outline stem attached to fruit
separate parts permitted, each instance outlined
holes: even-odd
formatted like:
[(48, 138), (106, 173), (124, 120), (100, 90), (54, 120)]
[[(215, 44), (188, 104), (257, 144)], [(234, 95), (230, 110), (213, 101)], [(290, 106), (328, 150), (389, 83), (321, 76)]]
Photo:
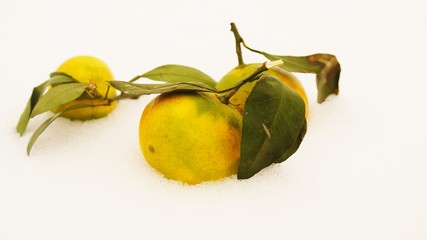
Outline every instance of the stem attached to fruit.
[(242, 55), (241, 43), (245, 44), (244, 43), (244, 42), (238, 31), (236, 26), (235, 23), (232, 22), (231, 25), (231, 31), (233, 32), (235, 39), (236, 48), (236, 52), (238, 59), (238, 64), (240, 65), (244, 64), (243, 58)]
[(220, 93), (226, 93), (225, 95), (221, 96), (219, 96), (219, 100), (223, 103), (225, 104), (229, 104), (230, 103), (229, 100), (234, 94), (236, 94), (239, 89), (245, 84), (259, 79), (261, 73), (269, 69), (266, 67), (266, 63), (265, 63), (260, 67), (248, 77), (241, 81), (233, 87), (219, 92)]
[(105, 96), (104, 99), (107, 99), (109, 92), (111, 86), (109, 84), (108, 87), (104, 96)]
[(283, 60), (278, 60), (276, 61), (269, 61), (265, 62), (255, 71), (248, 77), (241, 81), (233, 87), (231, 88), (220, 91), (217, 93), (226, 93), (225, 95), (221, 96), (218, 97), (221, 102), (225, 104), (230, 104), (229, 100), (233, 95), (237, 93), (237, 92), (244, 84), (258, 80), (261, 74), (271, 68), (275, 66), (277, 66), (283, 64)]
[(239, 65), (244, 63), (243, 62), (242, 55), (241, 47), (240, 43), (241, 44), (247, 49), (253, 52), (260, 53), (258, 54), (263, 54), (263, 52), (251, 48), (247, 45), (246, 44), (243, 39), (239, 33), (235, 24), (236, 23), (231, 23), (231, 30), (234, 34), (236, 42), (236, 52), (238, 56), (239, 61)]

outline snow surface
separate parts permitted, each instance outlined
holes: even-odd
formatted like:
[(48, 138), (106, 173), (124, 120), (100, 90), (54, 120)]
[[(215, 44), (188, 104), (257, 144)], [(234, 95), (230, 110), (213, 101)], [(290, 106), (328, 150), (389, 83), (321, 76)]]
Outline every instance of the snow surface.
[[(426, 97), (425, 62), (427, 38), (425, 32), (427, 21), (422, 1), (240, 1), (78, 1), (65, 2), (41, 0), (37, 1), (0, 1), (0, 79), (4, 87), (0, 99), (3, 105), (0, 121), (0, 239), (346, 239), (427, 239), (427, 210)], [(82, 122), (59, 119), (50, 126), (35, 145), (31, 157), (26, 157), (25, 148), (31, 134), (47, 115), (33, 119), (26, 134), (20, 138), (14, 129), (33, 87), (48, 78), (48, 74), (67, 58), (83, 54), (97, 56), (109, 64), (117, 79), (126, 80), (162, 64), (172, 63), (193, 66), (218, 79), (236, 65), (233, 36), (229, 30), (229, 21), (235, 21), (242, 35), (250, 46), (276, 54), (299, 55), (326, 52), (335, 54), (342, 65), (341, 95), (331, 97), (322, 105), (315, 103), (316, 91), (313, 75), (299, 75), (310, 97), (310, 115), (308, 132), (298, 152), (286, 162), (268, 168), (249, 180), (240, 181), (234, 176), (221, 181), (189, 186), (165, 179), (147, 165), (139, 150), (137, 130), (141, 113), (145, 105), (153, 96), (121, 102), (108, 118), (95, 121)], [(258, 56), (245, 51), (246, 62), (264, 61)]]

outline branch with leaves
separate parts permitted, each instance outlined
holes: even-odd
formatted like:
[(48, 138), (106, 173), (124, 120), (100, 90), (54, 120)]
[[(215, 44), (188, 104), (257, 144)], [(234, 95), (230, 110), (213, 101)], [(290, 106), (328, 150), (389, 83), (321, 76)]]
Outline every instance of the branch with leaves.
[[(274, 65), (291, 72), (308, 73), (316, 74), (316, 82), (318, 90), (317, 102), (322, 103), (330, 94), (338, 94), (339, 90), (338, 84), (341, 70), (340, 65), (336, 57), (330, 54), (315, 54), (307, 56), (294, 56), (276, 55), (253, 49), (247, 45), (239, 33), (235, 24), (231, 22), (231, 31), (235, 34), (236, 52), (239, 64), (243, 64), (242, 45), (249, 51), (262, 55), (267, 61), (248, 77), (238, 82), (235, 86), (221, 91), (216, 88), (217, 82), (206, 74), (191, 67), (170, 64), (161, 66), (135, 77), (129, 81), (109, 81), (110, 85), (122, 93), (114, 98), (106, 98), (96, 93), (96, 88), (89, 83), (81, 83), (64, 73), (52, 73), (50, 79), (34, 88), (16, 128), (18, 133), (23, 134), (30, 119), (48, 111), (53, 111), (62, 105), (80, 98), (105, 100), (102, 104), (108, 105), (115, 101), (126, 99), (136, 99), (141, 95), (159, 94), (177, 91), (195, 91), (216, 94), (222, 103), (229, 104), (229, 99), (244, 85), (250, 82), (256, 82), (246, 101), (244, 108), (241, 144), (240, 164), (237, 175), (239, 179), (249, 178), (271, 164), (283, 162), (296, 152), (304, 138), (307, 129), (304, 102), (300, 95), (288, 86), (273, 76), (263, 74)], [(27, 153), (29, 154), (36, 140), (51, 123), (65, 112), (74, 109), (88, 107), (88, 105), (76, 104), (53, 114), (35, 131), (28, 144)], [(147, 78), (161, 83), (145, 84), (134, 83), (141, 78)]]

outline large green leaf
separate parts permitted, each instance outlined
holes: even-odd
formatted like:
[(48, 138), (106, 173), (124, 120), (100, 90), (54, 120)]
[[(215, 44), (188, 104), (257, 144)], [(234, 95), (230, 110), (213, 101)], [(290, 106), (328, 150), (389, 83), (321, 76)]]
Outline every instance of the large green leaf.
[(202, 82), (178, 82), (158, 84), (138, 84), (129, 82), (121, 81), (108, 81), (112, 86), (122, 92), (125, 92), (134, 95), (145, 95), (163, 93), (175, 91), (195, 91), (212, 92), (216, 92), (215, 87), (209, 85)]
[(58, 85), (49, 90), (46, 94), (41, 97), (31, 113), (31, 118), (39, 114), (55, 109), (60, 106), (64, 104), (72, 101), (76, 99), (83, 94), (90, 83), (70, 83)]
[(52, 116), (49, 118), (38, 127), (31, 137), (27, 145), (27, 155), (30, 155), (31, 150), (34, 144), (39, 137), (52, 122), (54, 121), (65, 112), (69, 110), (86, 107), (89, 105), (83, 104), (75, 104), (77, 105), (73, 105), (62, 111), (56, 113)]
[(33, 89), (32, 93), (23, 112), (20, 117), (19, 121), (16, 128), (17, 132), (21, 135), (25, 132), (27, 126), (33, 110), (36, 105), (48, 86), (51, 85), (55, 86), (56, 85), (67, 83), (78, 82), (69, 76), (61, 73), (52, 73), (51, 78)]
[(69, 83), (77, 83), (78, 81), (73, 78), (69, 75), (61, 72), (54, 72), (50, 74), (50, 78), (51, 77), (48, 81), (49, 81), (48, 84), (52, 86), (56, 86), (60, 84)]
[(286, 160), (295, 153), (298, 149), (307, 131), (307, 121), (305, 121), (304, 124), (301, 129), (299, 134), (296, 139), (295, 138), (293, 145), (285, 152), (286, 153), (274, 162), (276, 163), (280, 163)]
[(304, 102), (300, 95), (276, 78), (268, 75), (263, 75), (255, 85), (252, 91), (246, 101), (243, 113), (243, 119), (241, 149), (240, 163), (237, 175), (239, 179), (244, 179), (249, 178), (273, 163), (279, 162), (281, 157), (288, 153), (296, 151), (304, 135), (301, 131), (306, 123), (305, 118), (305, 107)]
[(38, 127), (31, 137), (27, 145), (27, 155), (30, 155), (31, 150), (34, 144), (38, 138), (51, 123), (60, 116), (63, 112), (58, 112), (49, 118)]
[(318, 92), (317, 101), (320, 103), (324, 102), (329, 95), (339, 93), (339, 81), (341, 69), (340, 65), (337, 59), (334, 55), (328, 54), (315, 54), (307, 56), (284, 56), (274, 55), (264, 52), (248, 48), (253, 51), (259, 53), (263, 55), (270, 60), (282, 60), (284, 63), (278, 67), (280, 67), (290, 72), (311, 73), (316, 74), (316, 81)]
[(180, 65), (176, 65), (170, 64), (168, 65), (164, 65), (156, 68), (148, 72), (134, 78), (129, 82), (133, 82), (142, 77), (148, 78), (153, 80), (162, 81), (170, 83), (177, 82), (201, 82), (213, 87), (217, 84), (211, 77), (197, 69), (191, 67)]

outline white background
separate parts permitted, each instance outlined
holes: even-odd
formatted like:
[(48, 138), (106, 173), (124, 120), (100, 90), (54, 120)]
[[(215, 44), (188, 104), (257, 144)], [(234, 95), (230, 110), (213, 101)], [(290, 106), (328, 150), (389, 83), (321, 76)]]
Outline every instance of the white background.
[[(2, 1), (0, 5), (0, 78), (2, 86), (0, 136), (0, 239), (376, 239), (427, 239), (427, 221), (426, 86), (426, 38), (427, 17), (423, 1), (342, 1), (336, 0), (314, 1), (199, 1), (193, 0), (171, 1), (48, 1)], [(234, 40), (228, 24), (234, 20), (249, 46), (277, 54), (302, 55), (324, 52), (336, 54), (342, 66), (339, 97), (331, 97), (322, 105), (317, 104), (314, 75), (299, 75), (309, 95), (311, 109), (308, 132), (299, 151), (286, 162), (268, 168), (249, 180), (240, 181), (234, 176), (222, 181), (190, 186), (167, 180), (150, 168), (140, 153), (137, 134), (140, 115), (145, 105), (153, 97), (143, 97), (135, 101), (123, 101), (108, 118), (95, 121), (82, 122), (60, 119), (52, 124), (35, 145), (31, 157), (26, 156), (25, 149), (31, 134), (47, 115), (33, 119), (26, 134), (20, 138), (14, 129), (33, 87), (45, 80), (65, 59), (77, 55), (92, 55), (103, 59), (112, 69), (117, 79), (126, 80), (160, 65), (172, 63), (196, 67), (218, 80), (235, 65)], [(246, 62), (262, 62), (262, 57), (245, 51)]]

